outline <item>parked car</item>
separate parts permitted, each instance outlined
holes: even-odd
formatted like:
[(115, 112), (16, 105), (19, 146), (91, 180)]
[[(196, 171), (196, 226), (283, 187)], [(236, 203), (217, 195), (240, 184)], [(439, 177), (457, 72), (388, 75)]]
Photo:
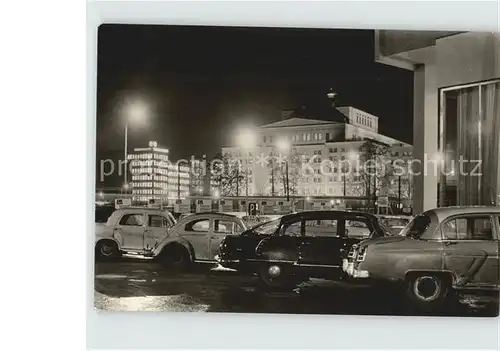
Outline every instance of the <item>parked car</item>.
[(403, 230), (406, 226), (410, 222), (412, 218), (411, 216), (393, 215), (377, 215), (377, 216), (382, 224), (383, 223), (390, 231), (393, 235), (400, 235)]
[(499, 240), (500, 234), (500, 207), (479, 207), (452, 207), (432, 209), (416, 216), (405, 229), (402, 236), (367, 240), (352, 249), (343, 265), (344, 270), (351, 277), (365, 280), (401, 283), (405, 288), (407, 296), (420, 307), (432, 309), (444, 302), (454, 290), (498, 290), (500, 286)]
[(222, 213), (209, 212), (193, 214), (182, 219), (169, 230), (166, 236), (155, 247), (152, 252), (154, 258), (167, 265), (177, 269), (183, 269), (195, 262), (216, 262), (216, 257), (219, 251), (219, 247), (223, 239), (227, 236), (235, 236), (247, 229), (245, 223), (239, 217)]
[(228, 236), (222, 243), (220, 249), (219, 260), (222, 266), (247, 273), (257, 273), (264, 284), (271, 287), (283, 287), (295, 285), (298, 281), (312, 277), (317, 277), (339, 279), (342, 274), (342, 260), (347, 254), (352, 245), (364, 239), (374, 237), (382, 237), (389, 234), (387, 229), (380, 225), (374, 215), (366, 213), (342, 211), (308, 211), (283, 216), (278, 219), (258, 225), (237, 236)]
[(95, 247), (96, 259), (119, 257), (123, 253), (132, 253), (151, 257), (153, 248), (167, 235), (168, 229), (172, 227), (176, 222), (174, 218), (170, 212), (159, 209), (143, 207), (130, 207), (114, 210), (105, 223), (96, 223), (95, 232)]

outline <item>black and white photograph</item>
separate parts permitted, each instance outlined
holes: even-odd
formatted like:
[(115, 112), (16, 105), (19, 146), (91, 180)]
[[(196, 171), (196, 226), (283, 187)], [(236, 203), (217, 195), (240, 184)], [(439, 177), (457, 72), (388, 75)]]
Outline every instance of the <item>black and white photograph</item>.
[(95, 150), (94, 308), (102, 311), (217, 312), (273, 314), (492, 317), (499, 316), (500, 260), (500, 33), (490, 32), (198, 26), (108, 23), (100, 25), (97, 35), (97, 69)]

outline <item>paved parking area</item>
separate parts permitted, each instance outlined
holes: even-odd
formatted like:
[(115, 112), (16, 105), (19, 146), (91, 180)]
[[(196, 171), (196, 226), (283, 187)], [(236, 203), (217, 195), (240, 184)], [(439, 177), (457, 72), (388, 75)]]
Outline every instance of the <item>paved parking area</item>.
[[(314, 279), (301, 285), (293, 291), (279, 292), (270, 292), (262, 288), (256, 276), (243, 276), (231, 271), (219, 269), (210, 265), (198, 265), (188, 274), (173, 274), (165, 270), (159, 265), (151, 261), (122, 259), (116, 262), (99, 263), (95, 264), (95, 308), (112, 311), (175, 311), (269, 313), (336, 314), (387, 315), (407, 315), (420, 314), (412, 309), (402, 297), (394, 292), (375, 290), (373, 287)], [(481, 316), (494, 316), (498, 314), (498, 304), (486, 307), (478, 303), (477, 298), (471, 294), (460, 297), (460, 302), (448, 311), (437, 311), (432, 315)]]

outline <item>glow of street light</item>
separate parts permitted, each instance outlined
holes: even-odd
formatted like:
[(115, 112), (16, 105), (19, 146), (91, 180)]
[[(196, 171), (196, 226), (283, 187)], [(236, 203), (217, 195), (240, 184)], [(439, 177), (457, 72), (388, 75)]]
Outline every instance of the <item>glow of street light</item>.
[(129, 189), (129, 184), (124, 184), (123, 187), (126, 191), (127, 190)]
[(150, 114), (150, 107), (148, 103), (143, 99), (136, 98), (132, 98), (127, 100), (125, 105), (124, 112), (126, 116), (127, 123), (141, 123), (145, 122), (148, 118)]
[(101, 197), (101, 199), (104, 195), (102, 191), (100, 192), (99, 193), (99, 197)]
[(308, 195), (306, 198), (306, 201), (310, 201), (311, 199)]
[(356, 160), (359, 156), (359, 154), (355, 151), (350, 151), (348, 155), (348, 158), (351, 160)]
[(283, 138), (277, 141), (276, 145), (279, 150), (285, 152), (289, 151), (290, 147), (290, 142)]
[(237, 140), (237, 144), (241, 147), (246, 148), (251, 148), (255, 147), (256, 143), (256, 136), (254, 132), (251, 129), (247, 128), (243, 128), (238, 131), (236, 136)]

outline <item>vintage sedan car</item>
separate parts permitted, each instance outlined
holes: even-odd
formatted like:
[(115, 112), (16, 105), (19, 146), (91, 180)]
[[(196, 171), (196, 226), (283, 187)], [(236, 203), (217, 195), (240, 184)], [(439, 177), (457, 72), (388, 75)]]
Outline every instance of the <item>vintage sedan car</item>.
[[(128, 253), (146, 256), (151, 256), (153, 248), (166, 236), (168, 231), (176, 222), (173, 216), (170, 212), (161, 209), (142, 207), (128, 207), (118, 209), (112, 212), (105, 223), (96, 223), (95, 228), (95, 255), (97, 260), (102, 259), (118, 257), (123, 253)], [(103, 216), (96, 214), (96, 220)]]
[(451, 292), (458, 290), (498, 290), (500, 286), (499, 249), (500, 227), (500, 207), (447, 207), (430, 210), (416, 216), (403, 232), (404, 236), (366, 240), (352, 249), (342, 267), (350, 277), (378, 282), (388, 282), (401, 283), (405, 288), (407, 296), (420, 307), (431, 309), (438, 306), (449, 297)]
[(152, 249), (152, 254), (155, 259), (172, 268), (181, 269), (187, 268), (192, 262), (211, 263), (215, 263), (219, 251), (219, 247), (224, 238), (238, 235), (246, 229), (246, 225), (239, 217), (222, 213), (208, 212), (206, 213), (196, 213), (179, 220), (173, 227), (169, 229), (167, 235)]
[(351, 246), (367, 238), (389, 235), (388, 230), (379, 224), (375, 216), (367, 213), (343, 211), (309, 211), (286, 215), (278, 219), (258, 225), (237, 236), (229, 236), (221, 243), (219, 258), (220, 264), (225, 267), (248, 273), (257, 273), (264, 284), (270, 287), (286, 287), (293, 286), (299, 281), (314, 277), (338, 279), (342, 276), (342, 260), (347, 254)]

